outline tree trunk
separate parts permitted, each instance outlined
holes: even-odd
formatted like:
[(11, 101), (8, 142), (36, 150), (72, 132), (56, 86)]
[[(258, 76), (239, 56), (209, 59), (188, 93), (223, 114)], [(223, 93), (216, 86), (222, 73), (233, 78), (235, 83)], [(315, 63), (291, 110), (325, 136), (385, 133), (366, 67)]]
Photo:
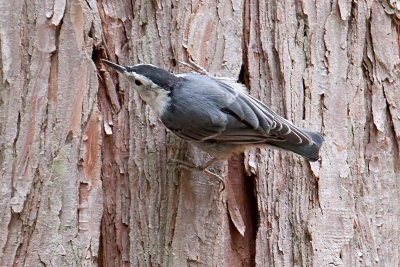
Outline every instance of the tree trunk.
[[(398, 266), (400, 262), (400, 207), (400, 189), (396, 182), (400, 174), (400, 112), (397, 106), (400, 101), (400, 7), (393, 1), (261, 1), (252, 0), (238, 1), (116, 1), (98, 0), (0, 1), (0, 266), (390, 266)], [(232, 77), (247, 85), (251, 93), (297, 125), (323, 133), (325, 138), (320, 160), (314, 163), (284, 151), (264, 149), (251, 150), (219, 166), (226, 176), (226, 189), (220, 193), (220, 182), (202, 173), (182, 171), (167, 162), (172, 158), (195, 161), (199, 165), (210, 157), (169, 133), (149, 107), (144, 104), (125, 78), (101, 64), (99, 58), (108, 58), (121, 64), (151, 63), (176, 73), (190, 71), (178, 62), (193, 60), (214, 75)]]

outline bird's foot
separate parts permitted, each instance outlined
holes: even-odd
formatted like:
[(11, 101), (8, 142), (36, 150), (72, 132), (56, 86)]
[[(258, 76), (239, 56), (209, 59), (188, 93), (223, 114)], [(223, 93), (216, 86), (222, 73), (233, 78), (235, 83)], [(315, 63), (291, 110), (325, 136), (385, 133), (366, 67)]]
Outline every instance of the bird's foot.
[(194, 61), (194, 60), (190, 58), (189, 57), (188, 62), (180, 61), (177, 62), (189, 68), (198, 73), (214, 78), (218, 80), (226, 81), (231, 82), (237, 82), (237, 80), (236, 78), (228, 77), (223, 77), (215, 76), (210, 73), (204, 68)]
[(185, 66), (190, 68), (191, 69), (196, 72), (207, 76), (212, 77), (212, 75), (205, 69), (194, 61), (194, 60), (190, 58), (189, 57), (188, 62), (179, 61), (179, 63)]
[(170, 159), (168, 164), (173, 164), (180, 168), (193, 172), (192, 171), (204, 172), (211, 177), (218, 179), (222, 185), (222, 189), (220, 190), (221, 192), (225, 190), (225, 182), (223, 177), (218, 174), (215, 173), (208, 169), (211, 165), (217, 161), (216, 159), (213, 159), (207, 162), (203, 165), (198, 166), (193, 163), (175, 159)]
[(175, 159), (169, 159), (169, 164), (173, 164), (177, 166), (178, 167), (183, 168), (190, 171), (205, 171), (203, 170), (206, 169), (201, 166), (196, 166), (194, 163), (181, 160)]

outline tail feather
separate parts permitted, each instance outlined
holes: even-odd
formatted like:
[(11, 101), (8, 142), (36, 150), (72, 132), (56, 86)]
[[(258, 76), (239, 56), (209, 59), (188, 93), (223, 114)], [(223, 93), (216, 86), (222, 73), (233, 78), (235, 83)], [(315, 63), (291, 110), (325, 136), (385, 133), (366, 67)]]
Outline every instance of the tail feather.
[(268, 141), (268, 144), (287, 150), (288, 150), (305, 157), (310, 161), (317, 161), (319, 158), (319, 152), (321, 147), (324, 140), (323, 136), (320, 133), (301, 129), (305, 133), (310, 136), (313, 142), (311, 145), (298, 144), (294, 144), (289, 142), (283, 141)]

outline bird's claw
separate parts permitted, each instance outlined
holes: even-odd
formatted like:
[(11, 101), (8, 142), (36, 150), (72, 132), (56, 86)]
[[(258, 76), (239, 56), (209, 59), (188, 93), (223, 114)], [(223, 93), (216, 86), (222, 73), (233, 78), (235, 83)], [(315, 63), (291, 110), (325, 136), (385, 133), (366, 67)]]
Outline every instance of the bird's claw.
[(196, 170), (197, 171), (203, 171), (206, 169), (200, 166), (197, 166), (194, 164), (190, 162), (185, 161), (176, 159), (170, 159), (168, 163), (176, 165), (178, 167), (183, 168), (190, 171)]
[(175, 159), (170, 159), (168, 163), (170, 164), (174, 164), (178, 167), (189, 171), (194, 171), (203, 172), (210, 176), (211, 177), (218, 179), (222, 185), (222, 190), (221, 188), (220, 192), (224, 191), (226, 187), (225, 183), (224, 178), (217, 174), (209, 170), (208, 168), (210, 165), (208, 161), (205, 165), (206, 166), (196, 166), (195, 164), (181, 160)]
[(181, 64), (191, 69), (196, 72), (207, 76), (212, 77), (212, 75), (204, 68), (198, 64), (193, 60), (190, 57), (188, 61), (189, 62), (177, 61)]

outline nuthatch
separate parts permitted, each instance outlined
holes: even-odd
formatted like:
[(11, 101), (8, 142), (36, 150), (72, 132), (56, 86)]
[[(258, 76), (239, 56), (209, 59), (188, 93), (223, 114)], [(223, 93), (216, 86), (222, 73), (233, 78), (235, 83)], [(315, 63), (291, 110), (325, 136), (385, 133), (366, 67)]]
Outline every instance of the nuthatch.
[(106, 64), (126, 76), (140, 96), (157, 114), (165, 126), (172, 132), (179, 137), (190, 142), (219, 160), (229, 159), (233, 154), (243, 152), (246, 148), (271, 146), (291, 151), (304, 157), (311, 161), (317, 161), (319, 157), (319, 151), (323, 141), (323, 136), (319, 133), (299, 128), (273, 111), (266, 105), (246, 92), (244, 85), (223, 79), (214, 78), (196, 73), (173, 74), (161, 68), (147, 64), (141, 64), (130, 66), (122, 66), (109, 61), (102, 59)]

